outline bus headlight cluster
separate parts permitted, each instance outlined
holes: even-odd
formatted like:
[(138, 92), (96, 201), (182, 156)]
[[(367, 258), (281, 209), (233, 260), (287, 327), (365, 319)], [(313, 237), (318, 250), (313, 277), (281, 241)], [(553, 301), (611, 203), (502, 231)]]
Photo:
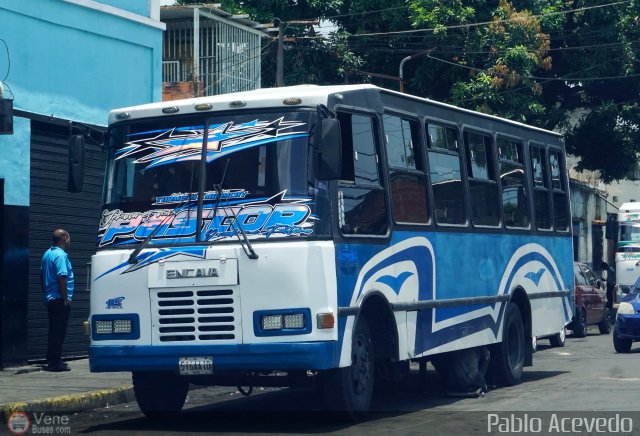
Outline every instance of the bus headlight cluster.
[(271, 330), (292, 329), (301, 329), (305, 327), (305, 318), (303, 313), (294, 313), (293, 314), (275, 315), (268, 315), (262, 316), (261, 323), (262, 330)]
[(131, 334), (133, 328), (131, 319), (116, 319), (114, 320), (99, 320), (95, 321), (95, 331), (97, 335), (106, 334)]
[(140, 320), (138, 314), (127, 314), (119, 313), (117, 314), (94, 314), (91, 318), (91, 333), (93, 341), (110, 340), (135, 340), (140, 338)]
[(260, 311), (256, 311), (253, 316), (254, 322), (254, 333), (258, 336), (300, 335), (301, 334), (306, 334), (311, 332), (311, 311), (307, 308), (293, 308), (288, 309)]

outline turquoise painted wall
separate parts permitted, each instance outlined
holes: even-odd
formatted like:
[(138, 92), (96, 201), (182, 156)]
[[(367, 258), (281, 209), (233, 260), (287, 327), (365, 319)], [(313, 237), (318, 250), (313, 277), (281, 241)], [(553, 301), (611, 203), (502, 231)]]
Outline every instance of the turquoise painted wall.
[(5, 179), (5, 204), (9, 205), (24, 206), (29, 205), (29, 188), (30, 182), (29, 153), (31, 129), (30, 120), (22, 118), (14, 118), (14, 135), (8, 136), (0, 136), (0, 178)]
[[(162, 25), (148, 18), (149, 0), (128, 1), (127, 16), (139, 10), (140, 14), (133, 20), (84, 6), (97, 4), (91, 1), (39, 0), (3, 0), (0, 4), (0, 37), (8, 46), (10, 61), (10, 72), (5, 82), (12, 91), (15, 109), (66, 119), (106, 126), (108, 111), (114, 108), (161, 100)], [(0, 135), (0, 177), (5, 178), (5, 204), (27, 206), (29, 201), (29, 123), (15, 118), (14, 135)], [(5, 77), (9, 63), (4, 46), (0, 41), (0, 81)], [(124, 0), (104, 0), (105, 5), (116, 6), (124, 4)], [(139, 9), (131, 8), (136, 3)]]
[(139, 15), (149, 16), (149, 0), (97, 0), (101, 3), (116, 7)]

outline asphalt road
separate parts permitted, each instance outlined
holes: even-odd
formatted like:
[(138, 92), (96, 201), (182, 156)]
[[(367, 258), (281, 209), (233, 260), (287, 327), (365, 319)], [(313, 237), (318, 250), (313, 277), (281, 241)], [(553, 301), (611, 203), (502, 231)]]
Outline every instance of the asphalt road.
[(415, 434), (448, 435), (515, 434), (528, 429), (530, 434), (640, 434), (640, 343), (628, 354), (616, 354), (613, 348), (611, 335), (599, 335), (596, 328), (591, 328), (587, 338), (581, 339), (568, 336), (565, 348), (551, 348), (546, 340), (539, 341), (538, 350), (534, 355), (534, 366), (525, 369), (523, 383), (517, 386), (491, 389), (484, 398), (451, 398), (442, 395), (442, 382), (431, 366), (424, 387), (417, 371), (412, 372), (410, 386), (404, 391), (385, 395), (375, 401), (375, 412), (370, 420), (356, 424), (339, 421), (320, 411), (322, 407), (313, 390), (263, 389), (246, 398), (238, 394), (224, 394), (216, 387), (191, 390), (184, 411), (176, 418), (161, 422), (149, 421), (139, 412), (135, 402), (70, 416), (69, 426), (73, 434), (100, 434), (196, 435), (208, 433), (243, 434), (247, 433), (290, 434), (342, 433), (347, 434)]

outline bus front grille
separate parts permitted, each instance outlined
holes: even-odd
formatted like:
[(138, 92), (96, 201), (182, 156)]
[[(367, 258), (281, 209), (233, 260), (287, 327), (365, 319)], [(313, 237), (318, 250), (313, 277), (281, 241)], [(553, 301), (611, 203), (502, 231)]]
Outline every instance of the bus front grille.
[(236, 337), (237, 313), (235, 305), (234, 293), (232, 289), (198, 290), (164, 289), (152, 291), (152, 299), (154, 307), (154, 336), (161, 342), (192, 342), (233, 341)]

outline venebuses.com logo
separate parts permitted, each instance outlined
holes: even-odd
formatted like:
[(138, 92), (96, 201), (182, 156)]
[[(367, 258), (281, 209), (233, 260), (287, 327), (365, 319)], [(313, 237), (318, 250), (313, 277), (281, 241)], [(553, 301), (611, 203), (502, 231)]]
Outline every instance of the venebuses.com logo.
[(27, 413), (23, 412), (13, 412), (9, 417), (7, 421), (7, 427), (10, 433), (17, 435), (22, 435), (27, 433), (30, 427), (31, 423)]
[(42, 412), (33, 412), (30, 416), (27, 412), (15, 411), (8, 417), (6, 425), (10, 433), (15, 435), (34, 434), (71, 434), (70, 419), (68, 415), (49, 414)]

